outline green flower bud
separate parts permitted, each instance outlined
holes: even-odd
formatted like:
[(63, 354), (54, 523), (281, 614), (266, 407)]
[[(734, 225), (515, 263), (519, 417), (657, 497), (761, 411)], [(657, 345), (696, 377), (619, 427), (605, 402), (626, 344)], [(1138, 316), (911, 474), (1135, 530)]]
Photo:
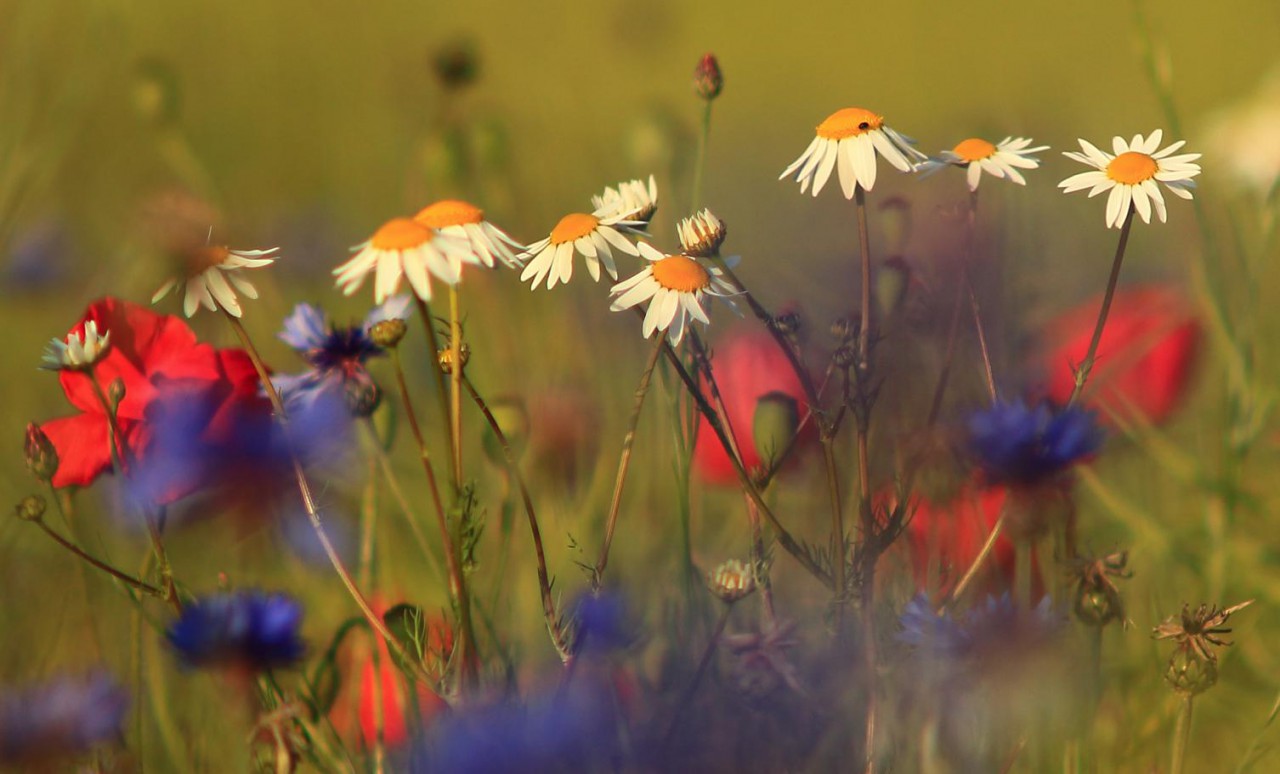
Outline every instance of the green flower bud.
[(15, 507), (15, 513), (18, 518), (25, 521), (39, 521), (43, 516), (46, 509), (46, 501), (42, 496), (36, 495), (30, 495), (23, 498)]
[(59, 464), (59, 457), (56, 449), (51, 441), (39, 426), (33, 423), (29, 423), (26, 429), (24, 451), (25, 461), (28, 468), (37, 479), (47, 482), (52, 480), (57, 471)]
[(788, 394), (776, 391), (765, 394), (758, 399), (753, 418), (753, 440), (758, 453), (766, 464), (771, 465), (792, 440), (799, 425), (799, 409), (797, 401)]

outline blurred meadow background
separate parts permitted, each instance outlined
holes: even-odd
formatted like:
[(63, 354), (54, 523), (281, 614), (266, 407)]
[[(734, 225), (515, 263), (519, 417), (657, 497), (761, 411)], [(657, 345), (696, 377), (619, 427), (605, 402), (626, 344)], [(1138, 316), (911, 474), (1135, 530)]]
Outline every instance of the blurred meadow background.
[[(661, 202), (650, 232), (656, 244), (676, 246), (675, 221), (689, 215), (701, 106), (689, 87), (694, 64), (714, 51), (726, 76), (714, 106), (701, 201), (729, 226), (724, 253), (743, 256), (738, 275), (768, 309), (800, 312), (809, 361), (819, 374), (830, 354), (829, 322), (857, 307), (857, 235), (851, 203), (829, 190), (815, 199), (776, 179), (830, 112), (854, 104), (874, 109), (931, 155), (969, 136), (1028, 136), (1049, 147), (1025, 188), (984, 181), (978, 282), (1001, 390), (1016, 396), (1037, 383), (1038, 329), (1102, 290), (1117, 233), (1101, 226), (1102, 200), (1060, 194), (1056, 182), (1081, 170), (1059, 152), (1159, 128), (1203, 155), (1195, 203), (1170, 198), (1168, 224), (1134, 225), (1121, 285), (1160, 283), (1188, 298), (1201, 334), (1185, 395), (1161, 422), (1120, 422), (1075, 488), (1082, 544), (1102, 553), (1127, 549), (1133, 577), (1121, 584), (1130, 626), (1103, 630), (1102, 692), (1085, 769), (1165, 772), (1179, 701), (1163, 678), (1169, 646), (1149, 633), (1184, 604), (1257, 602), (1234, 618), (1217, 686), (1197, 700), (1186, 771), (1274, 770), (1280, 688), (1280, 553), (1274, 514), (1280, 502), (1280, 428), (1272, 411), (1280, 378), (1275, 180), (1280, 173), (1280, 5), (1268, 0), (1207, 3), (960, 3), (568, 2), (174, 3), (151, 0), (0, 0), (0, 322), (9, 340), (0, 392), (11, 455), (0, 463), (0, 488), (11, 503), (41, 489), (23, 465), (18, 440), (25, 425), (72, 413), (52, 374), (37, 371), (42, 349), (104, 294), (146, 305), (165, 275), (154, 237), (172, 217), (208, 223), (215, 243), (246, 248), (280, 246), (280, 261), (253, 276), (263, 298), (246, 304), (245, 324), (272, 369), (296, 373), (304, 364), (275, 335), (296, 302), (318, 303), (339, 323), (361, 320), (370, 306), (368, 289), (345, 299), (329, 273), (383, 222), (445, 197), (468, 198), (520, 242), (533, 243), (608, 184), (655, 175)], [(649, 349), (632, 315), (610, 313), (604, 287), (586, 280), (535, 294), (506, 271), (467, 277), (464, 297), (470, 378), (487, 397), (521, 401), (531, 425), (522, 465), (539, 513), (557, 597), (566, 604), (587, 590), (595, 561), (637, 380)], [(260, 764), (245, 743), (256, 716), (217, 679), (178, 667), (160, 635), (133, 620), (134, 605), (102, 575), (78, 576), (75, 559), (27, 522), (0, 521), (0, 685), (18, 685), (102, 665), (133, 694), (123, 743), (86, 760), (103, 770), (240, 771)], [(642, 415), (607, 584), (621, 595), (641, 636), (624, 659), (630, 678), (672, 701), (687, 682), (716, 621), (710, 596), (689, 603), (679, 535), (678, 451), (672, 416), (680, 383), (661, 372)], [(166, 534), (174, 577), (194, 594), (224, 586), (287, 590), (303, 602), (309, 658), (323, 653), (337, 626), (358, 613), (295, 513), (233, 520), (199, 512)], [(485, 517), (472, 583), (492, 620), (480, 636), (491, 685), (535, 692), (556, 681), (523, 514), (504, 530), (505, 473), (485, 455), (478, 413), (463, 452)], [(958, 230), (948, 211), (966, 200), (961, 176), (948, 170), (924, 181), (882, 167), (871, 201), (873, 251), (896, 245), (915, 276), (908, 292), (924, 317), (946, 317), (937, 261), (955, 261)], [(874, 478), (892, 485), (896, 454), (919, 428), (939, 366), (937, 347), (894, 347), (881, 348), (887, 382), (876, 410)], [(382, 502), (368, 590), (382, 600), (447, 611), (449, 592), (389, 502)], [(701, 571), (748, 552), (742, 493), (693, 476), (690, 499), (692, 557)], [(77, 494), (77, 525), (86, 546), (132, 570), (147, 552), (146, 533), (117, 513), (109, 480)], [(821, 455), (811, 450), (769, 495), (790, 531), (821, 543), (828, 531)], [(776, 550), (774, 590), (809, 645), (822, 641), (828, 594)], [(369, 465), (358, 453), (347, 474), (323, 485), (329, 529), (353, 565)], [(791, 758), (745, 757), (746, 743), (686, 766), (708, 770), (834, 770), (828, 739)], [(984, 400), (975, 348), (965, 333), (943, 421)], [(884, 640), (913, 590), (903, 545), (883, 559)], [(397, 425), (393, 461), (410, 499), (426, 514), (421, 473), (402, 420), (390, 405), (378, 421)], [(430, 357), (406, 345), (406, 370), (424, 414), (431, 404)], [(716, 308), (706, 339), (711, 347), (759, 323)], [(234, 335), (216, 314), (189, 321), (202, 341), (235, 347)], [(691, 714), (734, 718), (733, 692), (708, 689)], [(876, 207), (894, 196), (910, 204), (910, 230)], [(1036, 771), (1054, 755), (1034, 749), (1011, 770)], [(927, 770), (914, 751), (896, 757), (892, 770)], [(169, 609), (149, 601), (145, 618), (163, 629)], [(442, 71), (470, 71), (466, 85), (447, 86)], [(391, 370), (372, 366), (390, 399)], [(851, 434), (837, 445), (852, 472)], [(947, 486), (945, 465), (925, 486)]]

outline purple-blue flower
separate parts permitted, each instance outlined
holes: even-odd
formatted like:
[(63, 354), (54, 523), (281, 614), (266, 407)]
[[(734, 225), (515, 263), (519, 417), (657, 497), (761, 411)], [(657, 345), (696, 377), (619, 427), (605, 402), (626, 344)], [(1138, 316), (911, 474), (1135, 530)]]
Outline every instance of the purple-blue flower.
[(1028, 485), (1044, 481), (1057, 475), (1098, 450), (1104, 437), (1094, 412), (1073, 406), (1058, 408), (1044, 402), (1032, 407), (1019, 400), (1011, 402), (1001, 402), (971, 415), (967, 421), (968, 447), (978, 466), (991, 482)]
[(1007, 593), (998, 597), (989, 595), (980, 603), (962, 615), (957, 616), (949, 612), (937, 613), (924, 594), (918, 595), (908, 602), (900, 619), (901, 630), (897, 636), (900, 641), (917, 649), (918, 654), (941, 660), (956, 660), (972, 657), (984, 657), (1007, 647), (1026, 648), (1035, 643), (1050, 640), (1063, 631), (1066, 618), (1053, 609), (1050, 598), (1045, 596), (1035, 608), (1028, 610), (1018, 607)]
[(310, 304), (298, 304), (286, 319), (279, 338), (299, 353), (310, 366), (309, 370), (293, 375), (277, 375), (273, 380), (289, 403), (310, 403), (320, 394), (343, 396), (354, 413), (365, 414), (376, 406), (381, 393), (364, 366), (369, 359), (385, 354), (383, 349), (375, 344), (369, 335), (369, 329), (378, 322), (389, 319), (406, 319), (409, 313), (410, 296), (398, 295), (389, 299), (368, 314), (362, 324), (344, 327), (336, 326), (320, 308)]
[(288, 595), (250, 590), (212, 594), (198, 599), (185, 607), (179, 619), (168, 631), (167, 638), (187, 667), (236, 666), (255, 671), (287, 666), (301, 658), (305, 649), (299, 630), (303, 612), (300, 604)]
[(0, 764), (29, 763), (56, 757), (79, 755), (102, 743), (120, 738), (123, 718), (129, 705), (129, 697), (114, 679), (102, 673), (76, 678), (63, 676), (44, 684), (10, 692), (0, 692)]

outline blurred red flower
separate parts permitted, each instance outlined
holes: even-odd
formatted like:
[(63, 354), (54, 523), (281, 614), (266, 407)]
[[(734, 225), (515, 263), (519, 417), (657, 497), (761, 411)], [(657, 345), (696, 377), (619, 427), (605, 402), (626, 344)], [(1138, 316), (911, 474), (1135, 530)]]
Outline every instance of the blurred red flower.
[[(177, 317), (156, 314), (147, 308), (110, 297), (92, 303), (71, 331), (82, 333), (87, 321), (96, 321), (99, 330), (111, 332), (111, 347), (90, 373), (62, 370), (59, 378), (69, 402), (82, 413), (48, 422), (41, 426), (58, 451), (60, 463), (52, 483), (57, 487), (86, 486), (112, 467), (107, 413), (90, 379), (95, 379), (105, 394), (117, 378), (125, 389), (117, 411), (117, 422), (127, 453), (124, 458), (126, 468), (131, 459), (145, 459), (153, 430), (149, 413), (160, 403), (177, 397), (204, 400), (211, 408), (200, 434), (212, 440), (233, 433), (236, 421), (247, 413), (261, 415), (269, 411), (269, 404), (259, 395), (257, 376), (247, 355), (239, 349), (219, 350), (197, 341), (194, 333)], [(199, 482), (187, 481), (169, 485), (157, 500), (169, 503), (193, 491)]]
[[(918, 498), (908, 529), (914, 577), (918, 589), (927, 589), (930, 564), (937, 562), (938, 575), (935, 581), (937, 590), (944, 594), (950, 591), (974, 561), (998, 519), (1007, 496), (1005, 487), (970, 484), (962, 487), (947, 503), (936, 503), (924, 498)], [(988, 578), (993, 568), (1002, 582), (996, 587), (1007, 589), (1012, 584), (1015, 560), (1014, 545), (1006, 533), (998, 537), (986, 571)]]
[[(1089, 400), (1123, 416), (1134, 406), (1152, 422), (1162, 422), (1176, 410), (1188, 391), (1199, 347), (1201, 325), (1188, 301), (1174, 289), (1157, 284), (1118, 289), (1098, 348), (1096, 363), (1086, 389)], [(1073, 366), (1085, 358), (1102, 300), (1099, 295), (1051, 320), (1044, 332), (1046, 382), (1043, 387), (1045, 396), (1059, 403), (1067, 401), (1074, 387)]]
[[(753, 439), (754, 416), (759, 399), (769, 393), (781, 393), (795, 400), (803, 417), (807, 403), (802, 386), (788, 359), (768, 332), (752, 331), (731, 334), (715, 349), (712, 359), (712, 372), (722, 397), (734, 437), (742, 453), (744, 465), (749, 472), (762, 465), (762, 459)], [(704, 417), (700, 418), (694, 457), (695, 469), (704, 481), (714, 484), (731, 484), (737, 481), (736, 473), (727, 453)], [(816, 426), (811, 422), (805, 425), (797, 442), (802, 446), (816, 438)]]

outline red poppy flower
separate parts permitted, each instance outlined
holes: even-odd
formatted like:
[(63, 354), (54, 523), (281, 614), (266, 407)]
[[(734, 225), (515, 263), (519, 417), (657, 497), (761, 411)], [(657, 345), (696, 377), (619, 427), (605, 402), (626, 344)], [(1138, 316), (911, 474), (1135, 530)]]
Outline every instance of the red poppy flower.
[[(1134, 406), (1152, 422), (1158, 423), (1168, 418), (1187, 394), (1199, 347), (1202, 326), (1188, 303), (1178, 292), (1166, 286), (1146, 285), (1117, 290), (1097, 352), (1096, 363), (1086, 388), (1091, 400), (1123, 416)], [(1058, 403), (1067, 401), (1074, 387), (1073, 366), (1085, 358), (1102, 299), (1099, 295), (1053, 319), (1045, 329), (1044, 341), (1047, 352), (1044, 363), (1048, 375), (1043, 392)]]
[[(742, 453), (745, 468), (750, 471), (761, 466), (763, 461), (753, 439), (754, 416), (759, 399), (770, 393), (781, 393), (795, 400), (802, 414), (807, 403), (799, 377), (795, 373), (789, 360), (768, 332), (750, 331), (730, 335), (715, 351), (712, 360), (712, 371), (723, 400), (734, 437)], [(705, 418), (701, 416), (694, 456), (695, 469), (706, 482), (714, 484), (731, 484), (737, 481), (736, 472), (729, 457)], [(811, 421), (805, 427), (797, 443), (804, 444), (817, 437), (814, 425)]]
[[(156, 409), (163, 404), (191, 397), (209, 401), (213, 407), (199, 431), (213, 439), (230, 433), (237, 417), (248, 411), (261, 413), (268, 408), (264, 398), (259, 397), (256, 376), (246, 354), (238, 350), (218, 350), (197, 341), (195, 335), (179, 318), (155, 313), (144, 307), (109, 297), (91, 304), (72, 331), (81, 333), (89, 320), (95, 321), (100, 331), (111, 332), (111, 348), (90, 373), (66, 370), (60, 372), (60, 380), (68, 401), (82, 413), (48, 422), (41, 426), (58, 451), (60, 463), (53, 481), (54, 487), (86, 486), (112, 467), (107, 414), (89, 378), (95, 379), (104, 392), (119, 378), (125, 390), (117, 411), (117, 421), (127, 454), (125, 460), (146, 458)], [(186, 482), (166, 488), (157, 501), (167, 504), (192, 491), (197, 482)]]
[[(937, 590), (945, 594), (956, 584), (975, 559), (998, 519), (1006, 501), (1007, 491), (1004, 487), (985, 487), (977, 485), (968, 485), (961, 488), (948, 502), (938, 503), (922, 498), (918, 500), (908, 528), (908, 535), (916, 584), (922, 590), (927, 587), (930, 564), (937, 566)], [(1002, 586), (1007, 589), (1014, 576), (1015, 553), (1012, 541), (1004, 533), (997, 540), (988, 564), (1003, 581)]]

